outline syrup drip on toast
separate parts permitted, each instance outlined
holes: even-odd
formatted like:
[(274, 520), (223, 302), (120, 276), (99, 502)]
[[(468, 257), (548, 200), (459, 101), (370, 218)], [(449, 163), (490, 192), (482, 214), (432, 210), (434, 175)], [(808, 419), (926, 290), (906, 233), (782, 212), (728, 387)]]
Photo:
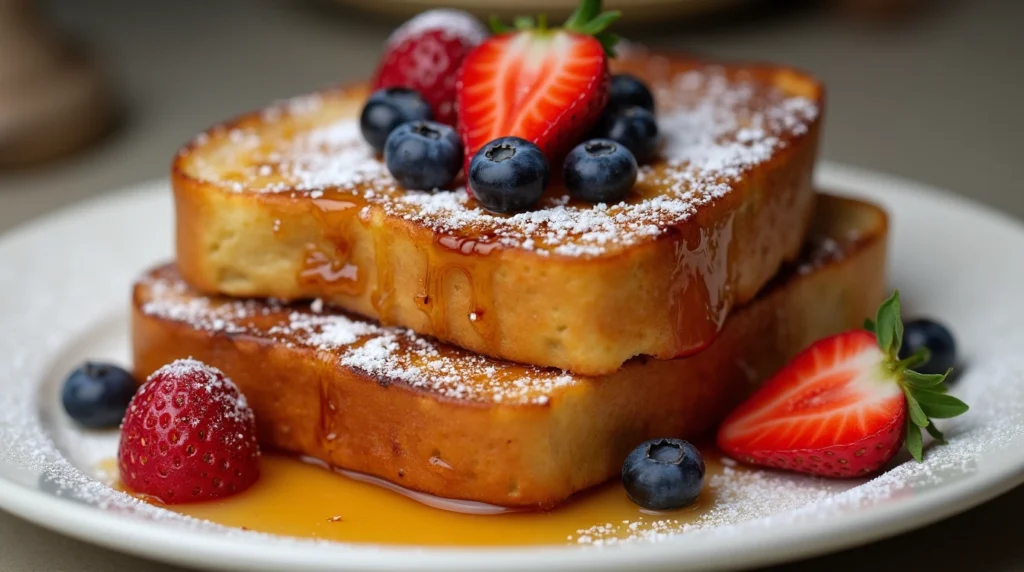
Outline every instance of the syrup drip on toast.
[(323, 443), (330, 443), (335, 440), (337, 433), (333, 424), (337, 418), (336, 409), (336, 405), (332, 402), (330, 389), (326, 381), (322, 380), (318, 384), (319, 400), (318, 423), (316, 437)]
[[(673, 333), (676, 339), (676, 347), (685, 348), (679, 356), (691, 355), (707, 347), (718, 333), (733, 304), (732, 297), (728, 289), (729, 254), (732, 243), (735, 213), (713, 229), (702, 227), (689, 229), (688, 235), (680, 237), (674, 246), (676, 262), (672, 276), (671, 295), (672, 304), (670, 311), (675, 318)], [(693, 315), (692, 308), (704, 308), (704, 315)]]
[(486, 240), (468, 237), (463, 237), (447, 235), (437, 237), (436, 241), (438, 244), (448, 250), (466, 255), (476, 254), (481, 255), (487, 255), (494, 251), (503, 248), (499, 243), (486, 241)]
[(361, 224), (357, 215), (365, 202), (353, 195), (343, 198), (323, 198), (312, 201), (311, 213), (324, 224), (326, 238), (333, 244), (333, 252), (326, 252), (315, 245), (308, 245), (298, 278), (300, 284), (316, 286), (320, 290), (330, 293), (357, 296), (363, 293), (366, 279), (365, 274), (353, 260), (354, 243), (350, 226), (354, 224)]
[(497, 260), (488, 257), (502, 248), (499, 243), (491, 242), (478, 238), (449, 235), (435, 236), (435, 249), (439, 250), (438, 257), (450, 261), (450, 267), (458, 267), (464, 275), (470, 289), (469, 307), (465, 313), (465, 318), (487, 347), (495, 347), (497, 343), (497, 325), (493, 317), (494, 298), (493, 279), (498, 265)]
[(447, 301), (442, 296), (444, 282), (448, 269), (444, 267), (437, 267), (429, 257), (427, 267), (421, 287), (421, 293), (417, 294), (415, 298), (418, 307), (428, 319), (433, 332), (439, 337), (444, 338), (448, 335), (447, 313), (446, 315)]
[(322, 286), (325, 291), (356, 295), (362, 289), (359, 267), (347, 262), (339, 262), (324, 252), (314, 247), (309, 247), (303, 262), (303, 267), (299, 274), (300, 283)]
[[(463, 330), (470, 328), (482, 339), (483, 345), (491, 347), (496, 345), (498, 333), (497, 324), (492, 320), (494, 304), (493, 277), (498, 268), (497, 258), (488, 256), (501, 247), (485, 241), (448, 235), (435, 236), (426, 256), (426, 270), (415, 298), (416, 304), (438, 336), (443, 338), (449, 335), (454, 327)], [(465, 288), (464, 296), (457, 295)]]
[[(368, 234), (372, 241), (375, 281), (367, 299), (381, 324), (394, 325), (401, 321), (395, 314), (398, 297), (409, 294), (397, 288), (394, 277), (394, 240), (390, 233), (368, 228), (371, 223), (360, 215), (367, 203), (360, 195), (330, 190), (312, 202), (311, 214), (319, 220), (332, 249), (330, 253), (315, 245), (308, 246), (299, 275), (300, 283), (319, 287), (329, 293), (350, 296), (364, 296), (370, 275), (355, 261), (355, 250), (365, 246), (358, 244), (359, 237)], [(436, 334), (444, 338), (453, 328), (464, 329), (472, 328), (486, 346), (492, 344), (497, 336), (492, 288), (493, 276), (497, 269), (497, 261), (489, 255), (503, 247), (499, 244), (476, 237), (438, 234), (423, 252), (424, 276), (413, 298)], [(467, 291), (466, 302), (452, 301), (448, 294), (453, 287), (460, 288), (464, 284)]]
[(370, 302), (377, 314), (378, 321), (384, 325), (392, 325), (396, 323), (394, 312), (396, 294), (392, 259), (387, 254), (392, 251), (392, 241), (388, 233), (377, 232), (373, 233), (373, 242), (376, 272), (376, 286), (371, 293)]

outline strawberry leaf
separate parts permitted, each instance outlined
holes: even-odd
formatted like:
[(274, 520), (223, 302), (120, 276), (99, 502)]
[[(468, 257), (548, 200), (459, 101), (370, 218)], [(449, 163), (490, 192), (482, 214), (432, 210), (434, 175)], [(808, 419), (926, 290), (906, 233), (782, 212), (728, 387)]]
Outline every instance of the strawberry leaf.
[(498, 16), (491, 16), (489, 20), (489, 26), (491, 30), (494, 34), (501, 34), (509, 32), (510, 30), (500, 19)]
[(916, 461), (921, 462), (923, 458), (923, 446), (920, 428), (911, 421), (909, 416), (906, 421), (906, 432), (905, 443), (908, 451)]
[(914, 424), (919, 427), (926, 427), (929, 425), (929, 421), (928, 417), (923, 410), (921, 406), (909, 388), (905, 388), (904, 391), (906, 398), (908, 409), (909, 417)]
[(941, 374), (923, 374), (910, 369), (927, 362), (931, 357), (928, 348), (922, 348), (902, 361), (897, 358), (902, 345), (904, 330), (901, 318), (899, 291), (895, 290), (879, 307), (874, 320), (866, 319), (863, 328), (874, 333), (879, 346), (885, 355), (882, 366), (886, 372), (893, 374), (904, 394), (907, 408), (905, 445), (915, 460), (921, 461), (923, 453), (921, 428), (926, 429), (933, 439), (940, 444), (946, 443), (944, 436), (935, 426), (932, 418), (941, 419), (959, 416), (968, 411), (969, 406), (959, 399), (947, 394), (948, 389), (944, 382), (953, 369)]
[(513, 24), (516, 30), (524, 31), (525, 30), (531, 30), (535, 28), (535, 23), (533, 18), (526, 16), (519, 16), (513, 19)]
[(609, 57), (615, 57), (614, 47), (620, 37), (607, 31), (609, 26), (621, 17), (621, 12), (617, 11), (602, 12), (602, 0), (581, 0), (580, 4), (563, 25), (564, 29), (576, 33), (593, 36), (599, 41)]
[(901, 367), (909, 370), (910, 369), (926, 363), (931, 359), (931, 351), (926, 347), (922, 346), (913, 354), (899, 363)]
[(597, 35), (605, 31), (613, 23), (621, 17), (621, 11), (609, 11), (601, 14), (587, 23), (582, 29), (583, 32), (590, 35)]
[(567, 20), (563, 26), (567, 29), (580, 29), (588, 22), (592, 20), (600, 14), (602, 4), (602, 0), (583, 0), (581, 2)]
[(922, 374), (908, 369), (904, 374), (904, 379), (908, 385), (915, 389), (929, 389), (941, 385), (948, 374)]
[(956, 417), (968, 411), (969, 406), (959, 399), (950, 395), (935, 392), (920, 390), (914, 391), (915, 399), (924, 413), (929, 417), (940, 418), (940, 419)]
[(596, 39), (600, 42), (606, 53), (609, 57), (615, 57), (617, 54), (615, 48), (615, 46), (618, 42), (620, 38), (619, 35), (608, 31), (604, 31), (596, 35)]
[[(614, 48), (620, 37), (608, 31), (609, 27), (622, 16), (620, 11), (612, 11), (602, 12), (602, 0), (581, 0), (579, 5), (562, 26), (563, 29), (580, 34), (592, 36), (602, 45), (606, 54), (610, 57), (616, 56)], [(537, 30), (543, 32), (548, 30), (547, 14), (541, 14), (536, 19), (526, 16), (516, 17), (513, 21), (513, 28), (509, 28), (496, 16), (492, 16), (489, 21), (489, 25), (493, 33), (500, 34), (516, 30), (520, 31)]]
[(940, 430), (936, 427), (934, 423), (930, 423), (926, 428), (926, 430), (937, 443), (941, 444), (945, 444), (947, 443), (943, 435)]
[(880, 305), (875, 319), (876, 329), (876, 336), (880, 349), (889, 356), (896, 356), (902, 343), (903, 326), (900, 317), (900, 308), (899, 293), (897, 289), (893, 294)]

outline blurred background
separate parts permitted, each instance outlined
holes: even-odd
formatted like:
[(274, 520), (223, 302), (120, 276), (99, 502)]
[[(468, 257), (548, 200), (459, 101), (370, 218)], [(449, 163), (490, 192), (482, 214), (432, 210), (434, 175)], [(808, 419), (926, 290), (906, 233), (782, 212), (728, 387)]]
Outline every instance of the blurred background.
[[(551, 13), (566, 12), (576, 0), (459, 0), (444, 3), (427, 0), (0, 0), (0, 230), (69, 202), (141, 180), (164, 176), (175, 147), (213, 122), (268, 101), (370, 73), (387, 33), (410, 13), (437, 5), (475, 8), (484, 15), (510, 7), (527, 13), (547, 7)], [(631, 40), (719, 57), (769, 59), (805, 68), (823, 78), (829, 89), (823, 158), (895, 173), (971, 196), (1020, 217), (1024, 215), (1024, 188), (1017, 173), (1024, 156), (1024, 51), (1020, 40), (1024, 3), (1014, 0), (606, 0), (606, 5), (623, 9), (628, 17), (619, 30)]]
[[(171, 156), (180, 144), (212, 123), (279, 98), (368, 75), (374, 68), (383, 40), (410, 13), (438, 5), (474, 9), (480, 14), (547, 11), (554, 17), (567, 12), (577, 0), (459, 0), (447, 3), (424, 0), (0, 0), (0, 232), (66, 204), (138, 182), (166, 176)], [(631, 41), (723, 58), (774, 60), (804, 68), (824, 79), (829, 93), (823, 158), (912, 178), (980, 200), (1016, 217), (1024, 217), (1024, 188), (1019, 171), (1024, 162), (1024, 48), (1021, 43), (1024, 2), (1013, 0), (606, 0), (606, 6), (624, 9), (627, 18), (616, 29)], [(791, 569), (860, 569), (883, 557), (890, 563), (922, 564), (935, 571), (970, 562), (972, 570), (1024, 570), (1018, 525), (1010, 522), (1024, 510), (1024, 495), (1019, 491), (966, 515), (902, 538)], [(130, 560), (45, 533), (0, 514), (0, 562), (5, 570), (102, 569), (101, 562), (125, 564)], [(927, 542), (947, 546), (969, 540), (970, 552), (928, 551)]]

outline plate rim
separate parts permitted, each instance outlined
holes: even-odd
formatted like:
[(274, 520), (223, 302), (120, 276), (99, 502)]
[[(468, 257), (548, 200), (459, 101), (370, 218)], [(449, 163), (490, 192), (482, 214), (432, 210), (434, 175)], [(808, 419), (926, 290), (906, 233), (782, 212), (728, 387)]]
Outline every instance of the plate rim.
[[(482, 560), (509, 570), (528, 570), (552, 562), (561, 570), (607, 570), (624, 568), (665, 569), (683, 564), (699, 566), (703, 570), (723, 570), (780, 563), (847, 549), (944, 519), (996, 497), (1024, 483), (1024, 447), (1015, 455), (987, 455), (986, 470), (967, 474), (966, 478), (927, 490), (906, 501), (884, 504), (852, 512), (825, 528), (815, 519), (792, 524), (782, 538), (768, 526), (744, 530), (744, 545), (757, 546), (758, 550), (729, 550), (734, 543), (727, 535), (709, 535), (696, 547), (688, 543), (685, 562), (680, 562), (681, 542), (628, 545), (609, 548), (579, 547), (498, 548), (402, 547), (296, 541), (294, 545), (278, 542), (262, 544), (245, 537), (229, 537), (144, 523), (93, 507), (80, 505), (0, 477), (0, 509), (55, 532), (109, 549), (170, 563), (206, 569), (230, 569), (244, 564), (249, 570), (275, 570), (282, 566), (305, 570), (336, 570), (343, 561), (347, 570), (383, 570), (405, 565), (421, 570), (477, 570)], [(987, 205), (930, 185), (857, 167), (830, 162), (820, 163), (815, 182), (829, 192), (870, 194), (874, 198), (880, 188), (908, 194), (937, 194), (961, 207), (1024, 231), (1022, 222)], [(55, 225), (84, 211), (100, 210), (167, 185), (166, 179), (160, 178), (128, 185), (98, 197), (78, 201), (21, 224), (0, 235), (0, 244), (41, 226)], [(1024, 438), (1018, 437), (999, 450), (1013, 451)]]

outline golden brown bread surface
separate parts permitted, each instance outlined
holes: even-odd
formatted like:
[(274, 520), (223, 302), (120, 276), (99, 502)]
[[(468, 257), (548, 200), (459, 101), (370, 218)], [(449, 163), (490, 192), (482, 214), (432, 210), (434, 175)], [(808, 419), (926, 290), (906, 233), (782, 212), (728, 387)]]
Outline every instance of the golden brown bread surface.
[(319, 307), (205, 297), (188, 287), (172, 265), (156, 269), (139, 280), (134, 293), (133, 332), (134, 366), (140, 380), (171, 360), (191, 356), (220, 368), (239, 385), (255, 412), (262, 444), (315, 457), (339, 467), (375, 475), (410, 488), (442, 496), (509, 506), (553, 506), (575, 493), (616, 475), (627, 452), (646, 438), (674, 436), (690, 439), (709, 429), (761, 381), (814, 339), (862, 324), (882, 297), (887, 225), (884, 213), (865, 203), (823, 196), (818, 202), (816, 224), (799, 263), (784, 270), (756, 299), (732, 313), (719, 337), (704, 351), (691, 357), (662, 361), (638, 357), (610, 376), (588, 377), (491, 359), (396, 328), (383, 327)]
[(813, 207), (811, 177), (817, 151), (823, 102), (822, 88), (814, 79), (788, 68), (715, 64), (654, 55), (636, 55), (617, 59), (615, 67), (644, 77), (654, 89), (663, 141), (661, 160), (643, 169), (633, 194), (622, 204), (597, 206), (570, 201), (563, 187), (554, 183), (537, 210), (512, 216), (487, 214), (462, 188), (434, 193), (400, 190), (360, 136), (356, 118), (368, 92), (363, 85), (327, 91), (290, 101), (213, 128), (179, 151), (172, 173), (177, 219), (177, 265), (183, 277), (202, 293), (293, 300), (322, 298), (326, 303), (393, 325), (400, 325), (485, 355), (592, 375), (611, 373), (632, 356), (645, 355), (666, 359), (697, 352), (712, 340), (732, 307), (746, 302), (800, 249)]

